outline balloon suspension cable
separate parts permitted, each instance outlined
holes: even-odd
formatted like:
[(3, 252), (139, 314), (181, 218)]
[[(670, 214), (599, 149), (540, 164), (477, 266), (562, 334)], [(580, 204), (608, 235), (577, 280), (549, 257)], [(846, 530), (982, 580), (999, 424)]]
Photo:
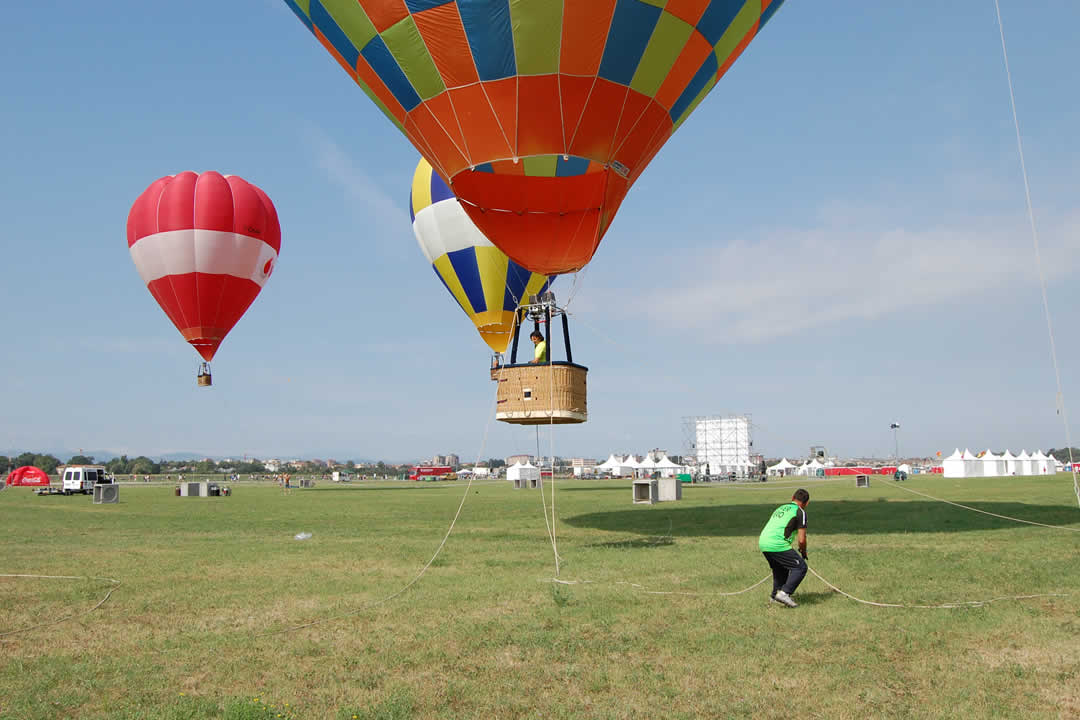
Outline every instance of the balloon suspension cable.
[(1057, 413), (1061, 416), (1065, 431), (1066, 444), (1077, 502), (1080, 507), (1080, 484), (1073, 455), (1071, 433), (1066, 410), (1064, 395), (1048, 298), (1047, 289), (1031, 195), (1029, 179), (1023, 149), (1022, 136), (1019, 123), (1002, 19), (999, 0), (994, 0), (1003, 58), (1005, 68), (1020, 165), (1023, 181), (1027, 212), (1038, 273), (1043, 306), (1048, 332), (1051, 358), (1056, 382)]

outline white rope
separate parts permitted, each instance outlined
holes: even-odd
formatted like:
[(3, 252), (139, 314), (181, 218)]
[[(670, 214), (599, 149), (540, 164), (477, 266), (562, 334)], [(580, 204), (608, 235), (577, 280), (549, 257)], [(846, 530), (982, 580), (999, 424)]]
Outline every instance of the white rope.
[(952, 501), (940, 498), (905, 487), (898, 484), (889, 485), (889, 486), (917, 495), (979, 513), (1011, 521), (1054, 529), (1076, 532), (1080, 532), (1080, 528), (1046, 524), (994, 513)]
[(13, 578), (48, 579), (81, 580), (92, 580), (106, 582), (113, 585), (99, 602), (87, 611), (80, 613), (76, 613), (43, 623), (0, 633), (1, 638), (59, 624), (71, 619), (91, 614), (99, 608), (108, 600), (115, 589), (121, 585), (121, 581), (111, 578), (76, 576), (62, 576), (27, 574), (0, 574), (0, 577)]
[[(550, 344), (548, 350), (549, 396), (549, 456), (551, 471), (551, 536), (555, 567), (555, 576), (558, 577), (560, 573), (560, 559), (557, 544), (557, 530), (556, 525), (557, 521), (555, 492), (556, 488), (554, 461), (555, 454), (554, 449), (554, 368), (551, 364)], [(550, 323), (548, 329), (549, 335), (549, 344), (552, 330)], [(541, 495), (544, 488), (541, 484)]]
[[(380, 606), (402, 595), (420, 580), (438, 557), (442, 551), (454, 529), (462, 511), (475, 477), (471, 474), (451, 523), (438, 546), (431, 557), (419, 571), (406, 584), (396, 591), (380, 599), (366, 603), (354, 610), (305, 623), (258, 635), (255, 637), (265, 637), (278, 635), (350, 617), (372, 608)], [(497, 400), (497, 395), (492, 404), (474, 466), (479, 463), (483, 455), (491, 425), (496, 412)]]
[(1036, 594), (998, 597), (985, 600), (961, 601), (952, 602), (935, 605), (892, 603), (882, 603), (861, 599), (842, 590), (823, 577), (812, 568), (808, 567), (809, 572), (834, 591), (858, 603), (877, 607), (923, 609), (956, 609), (980, 607), (1004, 600), (1021, 600), (1052, 597), (1067, 597), (1068, 594), (1058, 593)]
[(608, 584), (618, 586), (626, 586), (646, 594), (659, 595), (673, 595), (698, 597), (721, 596), (736, 596), (749, 592), (773, 577), (769, 574), (750, 586), (741, 590), (730, 592), (701, 592), (679, 591), (665, 591), (651, 590), (641, 584), (627, 581), (615, 581), (608, 583), (590, 580), (562, 580), (555, 577), (544, 581), (565, 585), (599, 585)]
[[(542, 471), (539, 486), (542, 503), (543, 514), (547, 535), (554, 547), (553, 531), (548, 517), (547, 510), (546, 500), (543, 489)], [(539, 436), (540, 424), (535, 425), (536, 441), (536, 452), (539, 464), (540, 450), (540, 440)]]
[(1080, 506), (1080, 484), (1072, 451), (1071, 433), (1065, 405), (1064, 395), (1048, 298), (1046, 283), (1032, 201), (1028, 174), (1023, 150), (1022, 137), (1019, 123), (1000, 7), (999, 0), (994, 0), (1009, 93), (1010, 102), (1016, 137), (1018, 154), (1023, 178), (1026, 205), (1039, 279), (1042, 300), (1049, 338), (1051, 358), (1056, 381), (1057, 397), (1057, 409), (1062, 418), (1065, 430), (1066, 443), (1078, 506)]

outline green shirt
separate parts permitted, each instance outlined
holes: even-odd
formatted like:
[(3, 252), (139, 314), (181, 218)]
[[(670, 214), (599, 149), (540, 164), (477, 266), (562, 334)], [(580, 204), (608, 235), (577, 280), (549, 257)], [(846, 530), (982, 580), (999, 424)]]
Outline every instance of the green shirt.
[(763, 552), (782, 552), (792, 549), (797, 529), (806, 527), (806, 512), (795, 503), (791, 502), (778, 507), (772, 514), (759, 536), (759, 549)]
[(535, 345), (534, 360), (538, 363), (546, 362), (547, 358), (547, 346), (546, 341), (541, 341)]

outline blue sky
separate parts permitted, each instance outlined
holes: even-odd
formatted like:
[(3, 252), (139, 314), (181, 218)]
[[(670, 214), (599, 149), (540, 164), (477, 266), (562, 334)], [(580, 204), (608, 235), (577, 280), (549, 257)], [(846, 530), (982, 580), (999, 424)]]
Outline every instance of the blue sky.
[[(490, 423), (493, 395), (486, 348), (422, 258), (411, 231), (406, 198), (418, 155), (280, 1), (86, 4), (43, 0), (8, 7), (0, 33), (2, 61), (0, 216), (2, 355), (0, 449), (96, 448), (153, 455), (174, 452), (410, 460), (453, 451), (468, 459), (536, 450), (535, 430)], [(802, 456), (813, 443), (842, 454), (891, 454), (890, 421), (899, 420), (901, 453), (1064, 446), (992, 0), (913, 4), (790, 0), (637, 182), (590, 266), (578, 276), (572, 305), (575, 358), (590, 367), (590, 422), (542, 436), (542, 450), (566, 456), (683, 448), (683, 415), (752, 413), (756, 448), (770, 456)], [(123, 234), (127, 210), (156, 177), (191, 169), (239, 174), (268, 191), (284, 227), (281, 260), (272, 280), (217, 353), (213, 390), (194, 387), (197, 357), (157, 307), (132, 266)], [(1001, 0), (1067, 401), (1079, 385), (1075, 323), (1080, 255), (1080, 93), (1076, 92), (1080, 6), (1071, 0)], [(566, 277), (554, 289), (565, 300), (575, 279)]]

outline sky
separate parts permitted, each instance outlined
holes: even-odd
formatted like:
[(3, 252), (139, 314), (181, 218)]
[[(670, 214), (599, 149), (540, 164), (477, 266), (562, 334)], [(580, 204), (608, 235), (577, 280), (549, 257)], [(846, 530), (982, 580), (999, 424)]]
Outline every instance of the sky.
[[(0, 285), (0, 450), (107, 450), (115, 453), (412, 460), (453, 452), (468, 460), (527, 452), (605, 458), (610, 452), (683, 451), (686, 416), (750, 414), (755, 448), (769, 457), (804, 457), (813, 444), (843, 456), (892, 455), (896, 420), (901, 455), (1065, 446), (993, 0), (917, 3), (789, 0), (643, 173), (586, 270), (555, 282), (556, 297), (569, 299), (575, 360), (589, 366), (589, 422), (542, 431), (494, 422), (488, 350), (423, 258), (410, 228), (407, 194), (418, 155), (280, 0), (80, 3), (43, 0), (8, 7), (0, 32), (0, 250), (4, 277)], [(214, 362), (214, 388), (195, 388), (198, 358), (155, 303), (134, 269), (125, 240), (126, 215), (134, 199), (156, 178), (186, 170), (237, 173), (266, 190), (283, 223), (280, 263), (258, 299), (226, 339)], [(1080, 415), (1076, 310), (1080, 294), (1080, 94), (1076, 90), (1080, 5), (1072, 0), (1000, 0), (1067, 408)]]

